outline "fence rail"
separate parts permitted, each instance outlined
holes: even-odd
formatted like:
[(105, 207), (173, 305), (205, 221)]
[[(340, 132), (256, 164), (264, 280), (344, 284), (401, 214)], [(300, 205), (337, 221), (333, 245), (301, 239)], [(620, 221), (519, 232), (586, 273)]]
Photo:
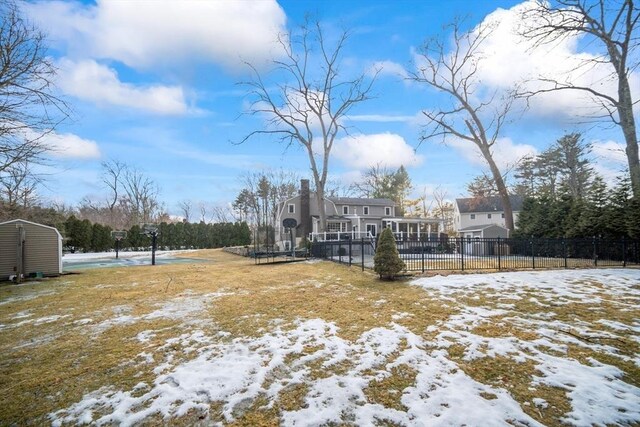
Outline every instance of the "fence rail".
[[(446, 270), (480, 270), (484, 269), (501, 270), (567, 268), (601, 266), (615, 266), (640, 265), (640, 241), (627, 239), (606, 239), (594, 238), (572, 239), (514, 238), (443, 238), (435, 240), (411, 241), (397, 241), (397, 248), (409, 271)], [(373, 268), (373, 259), (375, 252), (376, 242), (372, 239), (348, 239), (339, 241), (314, 242), (311, 249), (312, 256), (331, 260), (350, 265), (358, 265), (363, 268)]]

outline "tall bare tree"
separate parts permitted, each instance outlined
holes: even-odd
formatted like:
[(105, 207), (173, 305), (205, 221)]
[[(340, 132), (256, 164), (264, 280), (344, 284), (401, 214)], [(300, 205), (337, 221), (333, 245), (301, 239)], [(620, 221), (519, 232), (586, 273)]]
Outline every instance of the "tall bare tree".
[(450, 138), (462, 140), (474, 145), (478, 148), (488, 166), (490, 172), (502, 201), (505, 214), (505, 224), (510, 230), (514, 229), (513, 213), (508, 191), (501, 172), (494, 158), (494, 147), (513, 104), (514, 94), (510, 91), (494, 91), (489, 94), (481, 94), (478, 75), (479, 65), (483, 60), (482, 44), (493, 30), (493, 26), (482, 24), (468, 33), (461, 30), (459, 20), (449, 26), (453, 34), (452, 45), (446, 42), (450, 40), (449, 35), (428, 41), (421, 50), (416, 60), (416, 70), (409, 77), (416, 82), (427, 85), (448, 96), (451, 106), (422, 112), (430, 120), (421, 139), (426, 140), (439, 137), (445, 142)]
[(101, 180), (108, 190), (108, 194), (106, 198), (106, 203), (109, 213), (109, 225), (115, 228), (117, 227), (116, 214), (116, 209), (121, 198), (122, 186), (122, 180), (127, 170), (126, 164), (118, 160), (112, 159), (101, 163), (102, 171)]
[(638, 46), (638, 21), (640, 17), (640, 9), (633, 0), (556, 0), (552, 2), (545, 0), (536, 0), (534, 6), (524, 11), (523, 22), (532, 24), (524, 28), (523, 35), (534, 41), (535, 46), (558, 43), (564, 39), (577, 36), (584, 36), (587, 44), (601, 48), (597, 55), (590, 59), (583, 57), (571, 74), (591, 73), (594, 68), (608, 67), (611, 71), (610, 77), (617, 83), (616, 93), (610, 93), (603, 89), (602, 81), (590, 86), (582, 86), (567, 76), (563, 79), (543, 76), (540, 80), (547, 85), (542, 88), (523, 95), (530, 96), (541, 93), (568, 90), (581, 92), (589, 96), (595, 105), (603, 109), (607, 118), (621, 128), (626, 142), (626, 153), (633, 192), (636, 197), (640, 197), (640, 165), (636, 125), (633, 111), (634, 101), (630, 85), (631, 73), (637, 70), (640, 64), (636, 50)]
[(32, 163), (37, 162), (48, 148), (43, 142), (43, 137), (54, 130), (57, 124), (68, 116), (69, 110), (65, 102), (55, 94), (53, 83), (56, 70), (46, 54), (45, 35), (23, 18), (17, 4), (11, 0), (0, 0), (0, 175), (13, 164), (28, 161)]
[[(248, 64), (253, 72), (253, 79), (244, 84), (250, 88), (252, 98), (251, 113), (268, 117), (267, 127), (249, 133), (242, 142), (260, 134), (276, 135), (289, 146), (300, 145), (307, 153), (316, 190), (315, 195), (318, 206), (324, 206), (325, 188), (329, 170), (329, 157), (336, 138), (344, 129), (342, 119), (355, 106), (371, 98), (370, 93), (375, 76), (369, 78), (365, 72), (352, 77), (347, 75), (340, 67), (349, 33), (345, 31), (340, 33), (333, 44), (320, 24), (307, 19), (296, 34), (292, 34), (290, 39), (285, 36), (279, 36), (279, 43), (284, 53), (283, 58), (272, 61), (274, 66), (270, 73), (263, 73), (253, 64)], [(326, 212), (320, 208), (320, 230), (326, 230)], [(268, 81), (267, 77), (275, 77)]]
[(191, 214), (193, 210), (193, 202), (190, 200), (183, 200), (178, 203), (178, 207), (179, 207), (183, 217), (186, 222), (190, 222), (191, 216)]
[(125, 204), (130, 214), (129, 217), (132, 225), (140, 222), (147, 223), (152, 221), (160, 208), (160, 204), (158, 200), (159, 189), (156, 183), (139, 170), (135, 168), (128, 168), (125, 174), (122, 182), (124, 190), (126, 194)]

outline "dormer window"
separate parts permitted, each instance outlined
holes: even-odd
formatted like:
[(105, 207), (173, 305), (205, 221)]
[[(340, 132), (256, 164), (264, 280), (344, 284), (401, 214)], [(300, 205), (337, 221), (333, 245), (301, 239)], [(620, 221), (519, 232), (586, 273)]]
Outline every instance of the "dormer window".
[(349, 207), (347, 206), (343, 206), (342, 211), (343, 211), (343, 215), (348, 215), (349, 213)]
[(363, 209), (363, 215), (369, 215), (369, 206), (364, 206)]
[(385, 215), (387, 216), (391, 216), (391, 207), (385, 207)]
[(294, 214), (295, 212), (295, 204), (288, 204), (288, 213), (290, 214)]

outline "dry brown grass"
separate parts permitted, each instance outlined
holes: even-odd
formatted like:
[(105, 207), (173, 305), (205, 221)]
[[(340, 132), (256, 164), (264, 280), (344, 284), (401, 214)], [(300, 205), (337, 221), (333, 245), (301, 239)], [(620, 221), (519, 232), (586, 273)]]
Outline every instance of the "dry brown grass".
[[(400, 281), (382, 282), (369, 272), (328, 262), (267, 265), (255, 265), (251, 260), (213, 250), (186, 254), (189, 258), (202, 258), (203, 263), (97, 269), (36, 283), (0, 286), (0, 373), (0, 425), (39, 425), (47, 422), (47, 414), (77, 402), (87, 393), (109, 386), (116, 390), (130, 390), (140, 382), (153, 383), (153, 368), (162, 362), (163, 354), (173, 356), (175, 363), (192, 359), (196, 355), (181, 344), (167, 345), (167, 340), (189, 331), (189, 322), (197, 322), (198, 328), (212, 337), (222, 330), (231, 334), (217, 339), (230, 341), (237, 337), (259, 337), (272, 330), (276, 321), (283, 330), (294, 327), (298, 320), (319, 318), (339, 326), (339, 337), (352, 342), (374, 327), (387, 327), (393, 321), (429, 341), (439, 333), (427, 327), (442, 324), (462, 306), (496, 308), (498, 303), (511, 303), (515, 307), (509, 313), (477, 326), (470, 331), (482, 337), (513, 337), (529, 341), (537, 338), (536, 332), (508, 320), (515, 313), (538, 313), (541, 307), (527, 298), (498, 300), (481, 292), (456, 296), (457, 304), (431, 297), (423, 290)], [(568, 410), (567, 396), (562, 390), (540, 386), (533, 393), (531, 382), (534, 368), (531, 363), (518, 363), (504, 357), (464, 360), (465, 346), (455, 344), (448, 348), (450, 358), (470, 376), (480, 382), (506, 388), (529, 415), (547, 425), (558, 425), (560, 417)], [(268, 409), (263, 395), (235, 415), (234, 426), (278, 426), (280, 413), (304, 407), (309, 386), (299, 383), (286, 386)], [(576, 303), (552, 306), (557, 319), (573, 323), (587, 322), (604, 331), (606, 327), (594, 322), (604, 318), (631, 324), (639, 315), (637, 306), (624, 312), (603, 288), (599, 305)], [(407, 364), (392, 369), (385, 379), (370, 382), (365, 391), (368, 401), (403, 411), (402, 391), (415, 383), (416, 372)], [(624, 370), (628, 383), (639, 385), (640, 371), (631, 362), (571, 345), (567, 356), (586, 361), (591, 357)], [(177, 300), (205, 301), (198, 310), (175, 317), (143, 318), (163, 305)], [(225, 422), (219, 402), (212, 404), (207, 416), (194, 412), (170, 422), (176, 425), (193, 425)], [(325, 367), (320, 359), (307, 364), (311, 380), (345, 372), (351, 368), (348, 362)], [(605, 343), (616, 347), (622, 356), (632, 356), (640, 352), (637, 341), (625, 338)], [(549, 408), (542, 410), (531, 404), (532, 397), (541, 395), (549, 402)], [(291, 356), (287, 363), (319, 349), (307, 346), (301, 353)], [(165, 422), (160, 416), (153, 416), (145, 421), (145, 425), (155, 425)], [(153, 363), (145, 364), (138, 355), (144, 352), (154, 355)], [(34, 320), (54, 315), (62, 317), (38, 324)], [(136, 338), (144, 331), (153, 331), (144, 342)], [(122, 323), (108, 323), (119, 317)], [(136, 320), (126, 322), (126, 315)]]
[[(414, 315), (402, 320), (402, 324), (418, 332), (446, 318), (452, 312), (435, 301), (429, 303), (420, 289), (398, 282), (378, 282), (373, 275), (331, 263), (304, 263), (255, 266), (251, 260), (217, 251), (201, 251), (187, 256), (206, 259), (207, 263), (97, 269), (19, 286), (7, 284), (0, 287), (0, 332), (0, 424), (41, 424), (49, 413), (78, 401), (87, 393), (106, 385), (127, 390), (143, 380), (148, 383), (153, 379), (152, 364), (129, 363), (141, 352), (153, 353), (170, 338), (182, 334), (184, 319), (151, 319), (113, 325), (100, 332), (99, 325), (115, 317), (126, 315), (139, 318), (152, 312), (166, 302), (180, 298), (192, 298), (217, 292), (225, 295), (216, 299), (197, 316), (210, 322), (198, 327), (214, 335), (219, 331), (231, 332), (231, 337), (258, 336), (271, 327), (273, 319), (280, 319), (283, 329), (300, 319), (320, 318), (340, 326), (340, 337), (352, 340), (374, 327), (387, 325), (397, 312), (408, 312)], [(52, 316), (66, 316), (54, 321), (37, 325), (33, 322), (15, 326), (21, 321)], [(245, 425), (263, 425), (254, 415), (247, 414), (236, 421)], [(139, 333), (150, 330), (156, 335), (143, 344), (135, 338)], [(300, 399), (291, 396), (291, 391), (283, 395), (282, 406), (289, 407)], [(180, 354), (178, 347), (166, 351), (179, 351), (176, 357), (188, 360), (193, 354)], [(16, 319), (21, 312), (31, 316)]]

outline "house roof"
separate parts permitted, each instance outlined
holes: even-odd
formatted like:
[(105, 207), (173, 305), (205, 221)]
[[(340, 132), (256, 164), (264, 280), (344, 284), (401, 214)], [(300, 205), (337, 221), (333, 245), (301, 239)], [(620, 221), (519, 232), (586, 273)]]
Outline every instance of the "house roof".
[(482, 225), (477, 225), (471, 226), (458, 230), (458, 232), (482, 231), (490, 228), (495, 227), (501, 228), (507, 230), (507, 228), (497, 224), (486, 224)]
[(363, 198), (341, 197), (327, 197), (327, 199), (331, 201), (337, 205), (347, 205), (370, 206), (394, 206), (395, 204), (392, 200), (384, 198)]
[[(492, 196), (490, 197), (466, 198), (455, 199), (460, 213), (500, 212), (504, 211), (501, 196)], [(509, 195), (513, 211), (522, 211), (523, 197), (518, 195)]]

